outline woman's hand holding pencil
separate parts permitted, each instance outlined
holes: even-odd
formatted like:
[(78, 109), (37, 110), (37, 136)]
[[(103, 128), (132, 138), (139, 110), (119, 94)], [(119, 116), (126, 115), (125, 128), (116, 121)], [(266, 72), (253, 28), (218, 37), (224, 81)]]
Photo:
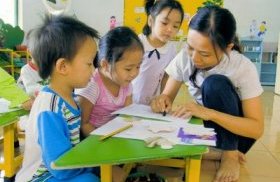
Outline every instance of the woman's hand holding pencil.
[(170, 99), (167, 95), (162, 94), (162, 95), (156, 97), (152, 100), (150, 105), (153, 112), (160, 113), (164, 114), (162, 115), (164, 116), (171, 111), (172, 105), (172, 103)]

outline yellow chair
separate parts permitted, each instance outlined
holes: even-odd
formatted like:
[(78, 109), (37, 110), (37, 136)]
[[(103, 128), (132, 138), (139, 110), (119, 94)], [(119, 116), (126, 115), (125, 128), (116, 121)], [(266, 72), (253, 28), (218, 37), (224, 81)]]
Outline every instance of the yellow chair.
[(4, 144), (3, 147), (3, 153), (4, 153), (3, 157), (3, 161), (0, 162), (0, 170), (4, 170), (5, 174), (4, 179), (5, 182), (12, 181), (19, 167), (21, 166), (23, 158), (23, 155), (21, 154), (16, 155), (14, 144), (15, 140), (16, 124), (18, 120), (18, 117), (24, 115), (28, 114), (28, 112), (24, 110), (18, 110), (16, 111), (15, 111), (0, 115), (0, 126), (3, 127), (4, 134), (3, 135)]
[(0, 49), (0, 53), (4, 53), (9, 55), (9, 61), (7, 65), (6, 64), (0, 67), (2, 67), (8, 69), (11, 75), (14, 77), (15, 73), (14, 75), (15, 71), (14, 60), (14, 51), (12, 49), (4, 48), (5, 49)]

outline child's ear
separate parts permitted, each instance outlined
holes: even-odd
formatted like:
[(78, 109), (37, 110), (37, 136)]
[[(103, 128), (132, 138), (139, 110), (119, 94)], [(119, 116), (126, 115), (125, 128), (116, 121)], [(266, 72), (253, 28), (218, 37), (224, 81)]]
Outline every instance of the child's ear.
[(152, 27), (153, 21), (153, 19), (151, 15), (149, 15), (148, 18), (148, 26), (151, 27)]
[(110, 72), (110, 65), (107, 60), (103, 59), (100, 61), (100, 65), (101, 69), (102, 69), (108, 72), (109, 70)]
[(65, 59), (66, 58), (60, 58), (56, 61), (55, 68), (55, 69), (59, 74), (66, 75), (68, 70), (67, 67), (67, 63)]

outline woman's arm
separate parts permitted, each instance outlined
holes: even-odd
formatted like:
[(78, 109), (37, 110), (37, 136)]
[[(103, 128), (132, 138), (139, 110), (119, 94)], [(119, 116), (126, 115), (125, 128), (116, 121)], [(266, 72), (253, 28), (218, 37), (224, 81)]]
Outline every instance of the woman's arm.
[(257, 97), (245, 100), (242, 101), (242, 105), (244, 117), (239, 117), (233, 116), (215, 111), (210, 112), (210, 120), (212, 120), (218, 124), (222, 126), (228, 130), (236, 134), (243, 136), (257, 139), (263, 134), (264, 126), (264, 118), (262, 108), (261, 100), (260, 96)]
[(164, 89), (161, 95), (160, 95), (151, 101), (151, 107), (154, 112), (161, 112), (165, 111), (167, 112), (171, 111), (172, 107), (172, 104), (181, 86), (182, 82), (176, 80), (171, 77), (169, 77), (167, 81)]
[(160, 93), (162, 93), (164, 89), (168, 79), (168, 76), (165, 72), (164, 75), (162, 79), (161, 84)]
[(244, 117), (240, 117), (227, 114), (211, 109), (205, 107), (193, 102), (184, 105), (179, 107), (173, 114), (179, 117), (185, 116), (187, 112), (188, 113), (193, 116), (195, 116), (207, 121), (210, 120), (225, 128), (233, 133), (246, 137), (258, 139), (262, 135), (264, 128), (264, 118), (262, 108), (261, 100), (260, 96), (253, 98), (242, 101), (242, 105)]
[(92, 111), (94, 107), (94, 106), (89, 100), (82, 96), (79, 96), (79, 101), (81, 109), (81, 119), (82, 121), (81, 126), (81, 130), (84, 136), (88, 136), (95, 128), (90, 122), (90, 116)]
[(168, 77), (168, 79), (165, 86), (163, 91), (162, 94), (167, 95), (171, 100), (173, 102), (182, 84), (182, 82), (180, 81), (178, 81), (171, 77)]

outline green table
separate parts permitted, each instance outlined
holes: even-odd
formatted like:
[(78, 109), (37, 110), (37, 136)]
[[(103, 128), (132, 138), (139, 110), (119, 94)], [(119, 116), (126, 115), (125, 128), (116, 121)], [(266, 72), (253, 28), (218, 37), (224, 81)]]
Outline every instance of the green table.
[(4, 113), (0, 113), (0, 126), (2, 127), (12, 124), (21, 116), (25, 115), (29, 113), (30, 112), (23, 109), (18, 109), (20, 110), (16, 110), (11, 112)]
[(21, 109), (22, 110), (18, 110), (2, 114), (0, 114), (0, 125), (3, 129), (4, 133), (3, 135), (4, 139), (4, 144), (3, 148), (4, 152), (4, 158), (3, 162), (0, 163), (0, 169), (5, 171), (5, 181), (11, 181), (14, 176), (17, 169), (21, 164), (22, 163), (23, 155), (15, 156), (14, 145), (14, 139), (16, 127), (15, 125), (18, 120), (18, 117), (28, 114), (28, 111)]
[[(185, 168), (186, 174), (186, 181), (193, 182), (199, 182), (201, 158), (202, 154), (208, 151), (208, 147), (204, 146), (177, 145), (173, 148), (168, 150), (164, 150), (158, 147), (152, 148), (146, 147), (144, 141), (113, 137), (103, 141), (98, 140), (100, 136), (95, 135), (91, 135), (62, 156), (52, 164), (52, 168), (57, 169), (67, 169), (85, 167), (101, 166), (101, 182), (112, 182), (112, 165), (117, 164), (135, 163), (135, 162), (155, 164), (155, 163), (166, 166), (181, 167)], [(192, 122), (201, 122), (201, 120), (196, 119), (192, 119)], [(174, 157), (178, 158), (179, 157), (185, 159), (174, 159)]]

